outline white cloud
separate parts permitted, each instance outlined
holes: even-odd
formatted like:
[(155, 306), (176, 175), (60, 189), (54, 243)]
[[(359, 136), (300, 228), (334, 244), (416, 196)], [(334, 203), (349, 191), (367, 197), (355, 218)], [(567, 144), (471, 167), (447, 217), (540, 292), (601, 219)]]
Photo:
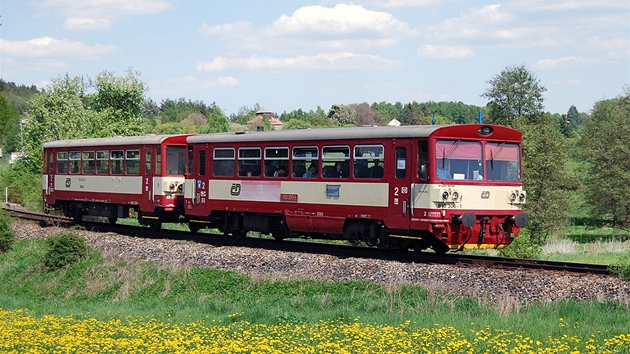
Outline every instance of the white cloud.
[(374, 68), (393, 68), (399, 66), (399, 62), (387, 59), (377, 55), (368, 55), (345, 52), (339, 53), (328, 53), (309, 56), (303, 55), (292, 57), (277, 57), (253, 55), (247, 58), (241, 57), (236, 58), (220, 57), (216, 57), (210, 62), (199, 62), (196, 67), (198, 71), (202, 72), (213, 71), (221, 71), (231, 69), (266, 70), (294, 70), (298, 69), (307, 70), (340, 70)]
[(588, 63), (588, 60), (585, 58), (577, 56), (565, 56), (567, 57), (544, 59), (538, 61), (532, 65), (532, 68), (538, 70), (547, 70), (560, 68), (573, 67), (577, 67), (582, 66)]
[(405, 35), (410, 32), (408, 24), (399, 20), (389, 13), (368, 10), (359, 5), (345, 4), (339, 4), (332, 8), (317, 6), (306, 6), (297, 10), (290, 15), (283, 15), (271, 25), (271, 32), (275, 35), (287, 35), (318, 36), (325, 35), (340, 38), (348, 37), (355, 38), (379, 36)]
[(70, 30), (104, 30), (110, 28), (111, 24), (109, 20), (102, 19), (86, 18), (68, 18), (64, 23), (64, 28)]
[(24, 41), (12, 41), (0, 39), (0, 45), (2, 48), (3, 55), (11, 57), (22, 57), (26, 58), (33, 57), (49, 58), (88, 59), (93, 60), (98, 59), (105, 55), (113, 53), (118, 50), (116, 46), (110, 45), (98, 45), (90, 46), (81, 42), (71, 41), (64, 39), (57, 39), (49, 37), (42, 37)]
[(102, 30), (110, 28), (113, 23), (122, 18), (151, 15), (170, 10), (173, 5), (173, 0), (84, 0), (80, 1), (72, 0), (47, 0), (33, 4), (46, 14), (52, 12), (57, 16), (65, 18), (64, 28), (70, 30)]
[(213, 80), (202, 80), (196, 77), (191, 76), (187, 76), (182, 78), (170, 80), (167, 82), (170, 84), (175, 85), (179, 88), (185, 90), (196, 90), (233, 87), (241, 86), (239, 80), (231, 76), (225, 76), (219, 77)]
[(392, 47), (406, 37), (414, 36), (414, 32), (407, 23), (399, 20), (389, 13), (368, 10), (358, 5), (339, 4), (331, 8), (320, 6), (306, 6), (298, 9), (289, 15), (282, 15), (269, 26), (256, 28), (249, 22), (241, 22), (222, 24), (212, 26), (205, 23), (198, 28), (198, 33), (219, 39), (229, 48), (235, 50), (254, 51), (258, 53), (270, 53), (286, 55), (294, 55), (298, 53), (311, 53), (335, 51), (358, 51)]
[(434, 45), (425, 45), (417, 50), (417, 55), (421, 57), (433, 59), (464, 59), (474, 57), (475, 53), (473, 49), (469, 47), (463, 46), (456, 46)]

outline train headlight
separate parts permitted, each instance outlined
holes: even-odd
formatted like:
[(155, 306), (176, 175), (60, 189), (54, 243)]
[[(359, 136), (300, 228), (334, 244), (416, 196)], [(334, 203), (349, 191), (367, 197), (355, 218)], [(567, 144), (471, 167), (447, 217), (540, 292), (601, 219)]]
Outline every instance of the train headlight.
[(457, 200), (459, 197), (459, 193), (457, 191), (453, 191), (451, 195), (451, 196), (453, 200)]
[(176, 187), (177, 186), (173, 183), (172, 182), (169, 186), (169, 189), (172, 191), (174, 191)]
[(448, 191), (444, 191), (442, 194), (442, 198), (445, 200), (447, 200), (449, 196), (449, 192)]
[(510, 203), (514, 203), (516, 201), (517, 197), (517, 193), (515, 192), (511, 192), (509, 196), (509, 199)]
[(519, 201), (519, 202), (524, 203), (526, 198), (526, 196), (525, 192), (521, 192), (518, 197)]

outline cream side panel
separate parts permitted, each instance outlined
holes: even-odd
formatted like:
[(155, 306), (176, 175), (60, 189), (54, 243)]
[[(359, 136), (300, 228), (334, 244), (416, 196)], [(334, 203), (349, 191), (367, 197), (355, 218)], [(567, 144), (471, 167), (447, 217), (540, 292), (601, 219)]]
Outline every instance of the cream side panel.
[[(209, 200), (232, 200), (255, 201), (281, 201), (281, 193), (286, 197), (297, 196), (297, 203), (317, 204), (369, 206), (388, 207), (388, 196), (389, 184), (383, 183), (320, 182), (273, 181), (227, 180), (211, 180), (209, 184)], [(327, 196), (327, 186), (339, 186), (339, 197)]]
[(107, 193), (134, 194), (141, 194), (142, 182), (142, 176), (79, 176), (57, 175), (54, 182), (55, 191), (69, 191), (84, 192)]
[[(508, 198), (511, 192), (518, 191), (522, 191), (522, 188), (510, 186), (476, 186), (421, 184), (416, 184), (412, 186), (414, 194), (414, 208), (421, 208), (457, 209), (478, 210), (522, 210), (522, 204), (510, 204)], [(460, 195), (456, 202), (449, 198), (446, 204), (442, 198), (442, 193), (447, 190), (450, 196), (455, 191)]]
[[(172, 195), (174, 191), (178, 191), (178, 186), (183, 185), (185, 181), (185, 177), (154, 177), (154, 187), (153, 191), (154, 195)], [(183, 186), (179, 193), (174, 193), (176, 194), (183, 195), (184, 191)], [(170, 189), (170, 185), (174, 185), (176, 189), (172, 190)]]
[(42, 190), (48, 193), (47, 189), (48, 183), (48, 175), (44, 174), (42, 177)]

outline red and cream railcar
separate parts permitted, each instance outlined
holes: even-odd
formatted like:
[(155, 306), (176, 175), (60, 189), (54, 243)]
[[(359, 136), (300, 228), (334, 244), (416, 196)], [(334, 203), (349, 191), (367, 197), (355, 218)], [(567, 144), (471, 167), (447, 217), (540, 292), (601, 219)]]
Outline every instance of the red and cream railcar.
[(186, 139), (187, 135), (148, 135), (144, 136), (120, 137), (53, 141), (44, 144), (43, 165), (43, 181), (42, 185), (45, 210), (62, 210), (65, 215), (80, 221), (84, 215), (90, 215), (108, 217), (113, 224), (119, 218), (129, 217), (129, 209), (136, 209), (140, 223), (159, 229), (163, 221), (177, 221), (183, 212), (183, 186), (185, 179)]
[(217, 228), (227, 234), (242, 237), (249, 231), (268, 233), (279, 239), (299, 236), (357, 241), (385, 247), (401, 247), (419, 250), (430, 247), (438, 252), (466, 248), (503, 247), (512, 241), (519, 229), (527, 224), (527, 216), (521, 211), (525, 198), (521, 180), (521, 133), (505, 127), (486, 125), (419, 126), (316, 129), (198, 135), (186, 138), (193, 166), (185, 184), (185, 207), (192, 231), (205, 227)]

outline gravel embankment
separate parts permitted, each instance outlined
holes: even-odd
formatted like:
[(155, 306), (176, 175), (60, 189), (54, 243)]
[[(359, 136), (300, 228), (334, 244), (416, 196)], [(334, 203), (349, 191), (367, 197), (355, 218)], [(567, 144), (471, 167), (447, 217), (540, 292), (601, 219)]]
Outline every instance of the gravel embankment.
[[(344, 281), (355, 280), (376, 282), (393, 287), (411, 283), (427, 288), (432, 294), (467, 296), (489, 303), (495, 303), (502, 307), (518, 307), (524, 304), (540, 301), (549, 302), (571, 299), (597, 301), (618, 301), (630, 305), (630, 283), (611, 277), (542, 271), (508, 270), (465, 267), (446, 265), (409, 264), (392, 261), (352, 258), (339, 258), (332, 256), (227, 246), (221, 247), (175, 240), (145, 239), (115, 234), (79, 231), (88, 241), (91, 246), (103, 254), (118, 258), (161, 262), (176, 267), (201, 267), (240, 272), (256, 278), (285, 279), (310, 279)], [(42, 228), (37, 224), (26, 222), (15, 222), (14, 227), (19, 238), (41, 238), (67, 230), (59, 227)]]

